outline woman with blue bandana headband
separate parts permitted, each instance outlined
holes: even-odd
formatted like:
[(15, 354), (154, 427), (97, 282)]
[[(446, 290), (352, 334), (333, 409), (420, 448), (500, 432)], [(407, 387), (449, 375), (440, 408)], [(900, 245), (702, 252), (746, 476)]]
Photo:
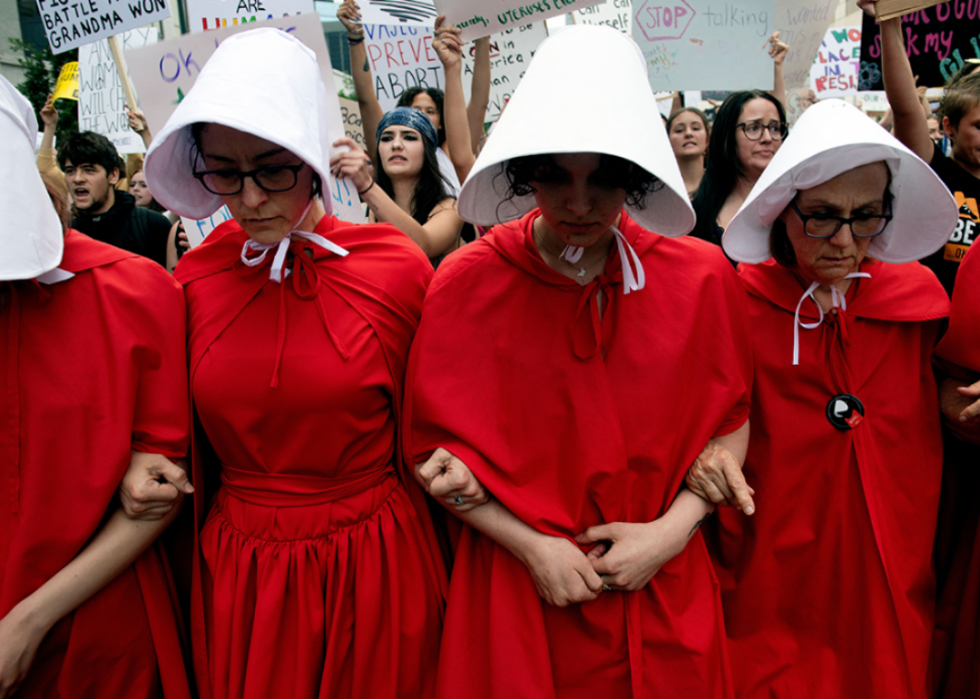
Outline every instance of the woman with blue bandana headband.
[(376, 133), (378, 147), (372, 177), (363, 154), (350, 139), (342, 139), (337, 143), (348, 145), (352, 150), (333, 157), (329, 166), (336, 177), (351, 177), (362, 200), (369, 205), (372, 221), (391, 223), (417, 243), (436, 268), (445, 255), (458, 247), (463, 222), (456, 214), (455, 201), (439, 169), (436, 157), (438, 134), (429, 119), (419, 111), (408, 107), (399, 107), (387, 113), (379, 123)]

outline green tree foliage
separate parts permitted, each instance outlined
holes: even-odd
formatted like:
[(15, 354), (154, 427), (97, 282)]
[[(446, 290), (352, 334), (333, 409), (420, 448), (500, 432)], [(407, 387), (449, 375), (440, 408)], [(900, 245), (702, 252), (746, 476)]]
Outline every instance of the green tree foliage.
[[(78, 51), (75, 49), (56, 55), (46, 46), (42, 49), (11, 37), (10, 42), (14, 49), (21, 52), (22, 56), (19, 60), (20, 65), (26, 69), (26, 79), (15, 87), (29, 100), (34, 107), (39, 129), (44, 128), (39, 112), (44, 105), (48, 95), (52, 92), (63, 64), (78, 60)], [(78, 131), (77, 101), (60, 99), (55, 102), (55, 108), (60, 112), (56, 134), (58, 142), (63, 142), (69, 135)]]

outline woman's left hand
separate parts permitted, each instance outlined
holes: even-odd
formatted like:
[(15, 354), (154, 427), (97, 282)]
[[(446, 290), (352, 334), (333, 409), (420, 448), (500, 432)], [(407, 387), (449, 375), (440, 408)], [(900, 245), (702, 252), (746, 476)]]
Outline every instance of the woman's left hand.
[(432, 497), (443, 501), (448, 506), (460, 512), (466, 512), (489, 501), (489, 495), (481, 483), (461, 460), (444, 448), (438, 448), (425, 463), (417, 464), (415, 468), (415, 478)]
[(48, 630), (40, 628), (30, 622), (28, 615), (24, 613), (23, 602), (16, 606), (4, 617), (0, 621), (0, 699), (5, 699), (13, 695), (26, 678), (40, 644)]
[(787, 57), (789, 46), (778, 38), (780, 37), (780, 31), (775, 31), (769, 38), (769, 54), (776, 65), (782, 65)]
[(340, 179), (346, 177), (350, 178), (359, 193), (366, 191), (373, 182), (372, 176), (368, 168), (369, 160), (367, 153), (360, 148), (352, 139), (345, 137), (334, 142), (334, 147), (348, 146), (349, 151), (334, 155), (330, 160), (330, 170), (335, 178)]
[(612, 590), (635, 591), (645, 587), (662, 566), (682, 551), (688, 540), (676, 527), (672, 527), (662, 518), (649, 523), (637, 523), (615, 522), (591, 527), (575, 538), (580, 545), (596, 544), (587, 555), (594, 569), (602, 578), (605, 585)]

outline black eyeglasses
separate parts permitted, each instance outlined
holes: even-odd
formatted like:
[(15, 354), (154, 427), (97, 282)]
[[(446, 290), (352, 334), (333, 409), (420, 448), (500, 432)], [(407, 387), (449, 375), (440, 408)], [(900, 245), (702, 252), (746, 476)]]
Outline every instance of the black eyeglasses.
[(759, 121), (749, 121), (738, 123), (735, 127), (742, 128), (743, 132), (748, 139), (755, 141), (760, 140), (763, 134), (764, 130), (768, 130), (772, 139), (777, 141), (785, 138), (788, 133), (788, 128), (784, 123), (778, 122), (773, 122), (764, 125)]
[(227, 169), (204, 171), (194, 171), (193, 176), (198, 179), (209, 192), (217, 195), (228, 196), (240, 193), (244, 186), (244, 179), (251, 177), (258, 187), (267, 192), (281, 192), (291, 190), (297, 183), (298, 172), (305, 167), (307, 163), (301, 163), (296, 165), (286, 165), (268, 166), (245, 172), (239, 170)]
[(847, 223), (850, 227), (852, 235), (859, 238), (870, 238), (881, 234), (893, 217), (891, 202), (888, 214), (875, 215), (863, 214), (847, 218), (824, 214), (814, 215), (806, 215), (801, 212), (795, 203), (791, 203), (792, 208), (803, 223), (805, 236), (816, 238), (832, 238)]

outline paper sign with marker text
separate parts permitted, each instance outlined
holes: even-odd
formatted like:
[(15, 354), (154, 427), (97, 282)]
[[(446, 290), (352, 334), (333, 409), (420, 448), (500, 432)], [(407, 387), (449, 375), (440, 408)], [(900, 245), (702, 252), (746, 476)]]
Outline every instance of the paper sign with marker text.
[(811, 87), (818, 99), (857, 94), (860, 70), (861, 31), (859, 27), (842, 27), (828, 29), (811, 69)]
[[(179, 102), (189, 92), (201, 70), (222, 40), (236, 33), (258, 27), (275, 27), (291, 33), (315, 53), (326, 91), (328, 131), (335, 140), (345, 133), (331, 65), (319, 17), (315, 14), (304, 14), (195, 34), (187, 34), (152, 46), (125, 52), (132, 79), (141, 97), (141, 104), (152, 133), (159, 133)], [(329, 183), (333, 211), (339, 218), (354, 222), (363, 222), (364, 218), (359, 199), (353, 186), (346, 180), (335, 180), (331, 175)], [(185, 227), (190, 237), (192, 228), (197, 228), (197, 223), (185, 221)]]
[(600, 0), (496, 0), (492, 3), (488, 3), (484, 0), (435, 0), (440, 13), (445, 14), (448, 22), (460, 28), (460, 36), (465, 42), (505, 30), (554, 17), (597, 4)]
[(443, 67), (431, 45), (433, 32), (432, 27), (380, 25), (364, 24), (365, 45), (377, 97), (383, 111), (387, 112), (397, 106), (398, 100), (406, 89), (414, 87), (445, 89), (445, 80)]
[(798, 88), (810, 88), (810, 73), (814, 58), (824, 38), (826, 32), (834, 19), (839, 0), (776, 0), (776, 17), (774, 29), (780, 31), (780, 40), (790, 47), (783, 65), (784, 77), (787, 90)]
[(37, 4), (48, 41), (53, 53), (57, 54), (170, 17), (170, 10), (166, 0), (37, 0)]
[[(496, 122), (504, 106), (516, 89), (538, 47), (548, 36), (544, 22), (533, 23), (495, 34), (490, 37), (491, 87), (485, 119), (485, 123)], [(472, 41), (464, 45), (463, 91), (468, 104), (471, 97), (475, 46)]]
[(576, 10), (570, 14), (576, 24), (599, 25), (609, 26), (632, 36), (632, 5), (631, 0), (607, 0), (603, 3)]
[(232, 27), (253, 22), (314, 12), (314, 0), (186, 0), (190, 33), (195, 33), (203, 31), (227, 27)]
[(79, 96), (79, 63), (76, 61), (63, 64), (54, 88), (52, 95), (53, 100), (63, 99), (78, 100)]
[(773, 89), (773, 64), (768, 52), (768, 39), (774, 28), (775, 0), (731, 0), (719, 3), (715, 0), (636, 0), (633, 4), (633, 36), (643, 52), (653, 91)]
[(438, 12), (432, 0), (359, 0), (358, 4), (362, 23), (367, 24), (375, 24), (401, 26), (433, 27)]

